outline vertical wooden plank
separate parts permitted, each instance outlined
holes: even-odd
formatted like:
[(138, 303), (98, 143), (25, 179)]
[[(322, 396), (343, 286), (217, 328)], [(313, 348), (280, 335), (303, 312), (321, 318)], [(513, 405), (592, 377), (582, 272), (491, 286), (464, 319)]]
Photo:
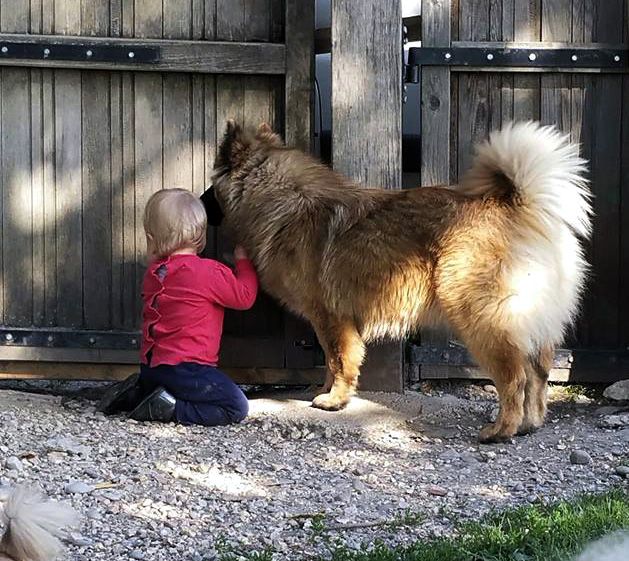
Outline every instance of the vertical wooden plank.
[(246, 0), (244, 8), (245, 12), (244, 17), (245, 21), (246, 37), (246, 41), (265, 42), (269, 41), (271, 33), (271, 0)]
[(226, 41), (239, 41), (244, 39), (245, 35), (245, 5), (247, 0), (216, 0), (216, 18), (215, 22), (216, 30), (216, 39)]
[(56, 253), (57, 249), (56, 236), (56, 188), (55, 165), (55, 144), (54, 79), (54, 70), (42, 70), (42, 109), (43, 131), (43, 163), (44, 205), (44, 295), (44, 323), (49, 326), (57, 324), (57, 264)]
[(109, 73), (99, 72), (83, 73), (82, 88), (82, 161), (83, 209), (83, 285), (84, 319), (85, 327), (92, 329), (106, 329), (110, 327), (112, 256), (112, 204), (111, 175), (110, 84)]
[[(458, 77), (458, 106), (453, 114), (458, 115), (458, 139), (456, 153), (450, 157), (458, 157), (458, 177), (460, 178), (470, 166), (472, 158), (474, 145), (487, 137), (489, 121), (489, 106), (488, 75), (483, 73), (466, 73)], [(489, 38), (490, 8), (489, 0), (476, 0), (461, 4), (460, 9), (459, 39), (465, 41), (487, 40)]]
[(182, 1), (162, 0), (163, 6), (163, 38), (168, 39), (191, 39), (193, 32), (193, 4), (190, 0)]
[[(271, 40), (278, 41), (285, 40), (287, 51), (287, 70), (285, 78), (284, 101), (284, 136), (288, 145), (297, 147), (307, 152), (311, 152), (314, 132), (313, 90), (314, 76), (314, 32), (315, 2), (311, 0), (286, 0), (284, 14), (279, 10), (281, 2), (274, 1), (272, 3)], [(314, 365), (316, 358), (314, 351), (295, 346), (295, 341), (313, 341), (314, 335), (310, 326), (306, 322), (285, 311), (284, 318), (285, 361), (287, 368), (306, 368)]]
[(459, 117), (458, 140), (458, 177), (461, 178), (471, 165), (475, 146), (487, 137), (489, 132), (489, 106), (488, 76), (482, 73), (476, 74), (467, 74), (459, 75), (458, 113)]
[(42, 0), (30, 0), (29, 32), (32, 34), (42, 34), (43, 17), (43, 11)]
[[(4, 324), (10, 326), (27, 326), (33, 321), (33, 257), (33, 219), (31, 145), (30, 71), (23, 69), (3, 68), (2, 73), (0, 97), (1, 101), (1, 129), (2, 233), (1, 243), (3, 280), (2, 285), (3, 298)], [(30, 6), (28, 0), (19, 0), (8, 5), (4, 5), (0, 11), (0, 29), (4, 32), (15, 33), (28, 32), (30, 24)]]
[[(514, 78), (513, 117), (515, 121), (533, 119), (538, 121), (540, 114), (540, 77), (536, 75), (516, 74)], [(518, 0), (513, 3), (514, 40), (523, 42), (530, 41), (539, 41), (541, 33), (541, 0)]]
[(121, 78), (121, 105), (120, 109), (122, 138), (122, 171), (123, 185), (122, 192), (123, 248), (122, 269), (122, 322), (125, 329), (137, 328), (140, 311), (140, 303), (138, 299), (137, 287), (140, 281), (136, 264), (136, 228), (142, 228), (142, 223), (136, 225), (136, 156), (135, 152), (136, 136), (136, 117), (135, 78), (134, 74), (125, 72)]
[(136, 280), (136, 299), (140, 299), (140, 293), (142, 277), (146, 268), (146, 246), (144, 233), (142, 225), (144, 209), (151, 194), (163, 188), (164, 169), (163, 158), (163, 119), (162, 76), (148, 73), (138, 73), (135, 77), (135, 212), (136, 238), (135, 242)]
[[(81, 107), (81, 72), (72, 70), (57, 70), (54, 74), (55, 157), (55, 201), (57, 293), (57, 320), (61, 326), (80, 326), (83, 320), (82, 283), (82, 179), (81, 168), (82, 146)], [(65, 2), (54, 2), (54, 32), (63, 35), (79, 35), (81, 30), (81, 17), (80, 0), (69, 0)]]
[(110, 127), (109, 132), (111, 201), (111, 220), (110, 224), (111, 232), (111, 296), (110, 300), (111, 328), (116, 329), (122, 329), (124, 324), (123, 297), (124, 290), (123, 281), (124, 255), (124, 233), (125, 227), (124, 218), (123, 145), (122, 114), (122, 77), (120, 73), (111, 73), (109, 88), (109, 117)]
[(54, 33), (64, 35), (79, 35), (81, 31), (81, 0), (65, 0), (62, 2), (56, 1), (53, 3), (54, 7)]
[(82, 322), (82, 202), (83, 198), (81, 180), (82, 135), (81, 126), (81, 76), (79, 71), (60, 70), (55, 72), (54, 87), (56, 199), (57, 285), (57, 316), (60, 326), (79, 326)]
[(298, 147), (306, 152), (311, 150), (314, 131), (313, 91), (314, 73), (314, 1), (310, 0), (299, 1), (295, 0), (286, 0), (286, 29), (287, 67), (285, 93), (285, 137), (287, 144)]
[[(620, 345), (625, 348), (629, 347), (629, 292), (627, 288), (629, 284), (629, 159), (627, 155), (629, 151), (629, 75), (624, 75), (622, 79), (622, 135), (620, 148), (621, 182), (620, 188), (621, 196), (620, 219), (621, 232), (620, 247), (620, 299), (619, 314), (621, 323), (620, 328)], [(629, 4), (625, 12), (625, 23), (627, 27), (625, 41), (629, 33)]]
[[(571, 76), (566, 74), (543, 74), (541, 78), (541, 94), (540, 105), (541, 121), (545, 124), (554, 124), (564, 131), (569, 133), (571, 126)], [(549, 42), (570, 42), (572, 35), (572, 0), (545, 0), (542, 6), (541, 29), (542, 41)]]
[[(333, 165), (336, 170), (363, 184), (394, 189), (401, 189), (401, 109), (401, 74), (402, 64), (401, 36), (402, 20), (400, 1), (383, 2), (369, 0), (359, 3), (348, 0), (332, 0), (332, 79)], [(401, 344), (396, 343), (370, 347), (360, 382), (363, 389), (402, 391), (402, 370), (403, 356)], [(449, 20), (446, 24), (449, 33)]]
[[(46, 281), (45, 272), (46, 268), (45, 255), (45, 196), (44, 173), (44, 155), (43, 82), (43, 70), (33, 68), (30, 72), (30, 85), (31, 157), (32, 199), (33, 273), (33, 303), (32, 324), (39, 327), (45, 323), (45, 287)], [(41, 34), (43, 30), (43, 0), (30, 0), (29, 30), (31, 34)]]
[(489, 40), (490, 7), (490, 0), (471, 0), (460, 4), (459, 13), (459, 40), (466, 41), (485, 41)]
[[(164, 187), (178, 187), (193, 190), (192, 135), (192, 81), (190, 76), (174, 74), (166, 74), (163, 78), (163, 135)], [(163, 30), (164, 38), (175, 39), (191, 38), (192, 32), (192, 2), (164, 2), (164, 11)]]
[(3, 3), (0, 12), (0, 27), (3, 32), (12, 33), (28, 32), (30, 25), (30, 4), (29, 0), (13, 0), (9, 3)]
[(203, 38), (210, 40), (214, 40), (216, 37), (216, 33), (217, 29), (216, 20), (217, 0), (204, 0), (204, 31)]
[(110, 0), (91, 0), (80, 2), (81, 31), (81, 35), (88, 36), (95, 36), (106, 37), (110, 35)]
[[(460, 149), (457, 145), (459, 124), (455, 107), (452, 114), (451, 74), (449, 68), (423, 67), (421, 75), (421, 186), (448, 185), (451, 181), (451, 170), (456, 169), (455, 163), (451, 161), (452, 148), (457, 153)], [(428, 47), (446, 47), (450, 45), (452, 27), (460, 29), (458, 24), (451, 22), (453, 12), (451, 3), (446, 0), (422, 0), (422, 44)], [(450, 334), (426, 330), (421, 330), (421, 344), (440, 347), (448, 344)], [(425, 377), (435, 377), (438, 366), (421, 366), (421, 375)], [(465, 7), (464, 2), (455, 13), (459, 14)], [(457, 134), (456, 140), (450, 133)], [(458, 89), (454, 97), (458, 97)]]
[[(450, 69), (426, 67), (422, 69), (421, 86), (422, 109), (421, 122), (421, 184), (427, 186), (449, 183), (450, 157), (449, 150), (443, 148), (450, 146)], [(446, 0), (422, 0), (422, 37), (424, 47), (450, 46), (450, 2)]]
[(135, 0), (120, 0), (121, 4), (121, 31), (123, 37), (135, 37)]
[(45, 215), (44, 209), (45, 205), (44, 176), (43, 171), (44, 165), (43, 140), (44, 132), (42, 86), (42, 70), (33, 68), (30, 72), (31, 90), (30, 94), (31, 106), (31, 152), (32, 203), (33, 267), (33, 315), (32, 320), (33, 324), (39, 326), (43, 324), (45, 319)]
[(9, 326), (26, 326), (32, 323), (33, 306), (32, 201), (31, 165), (30, 80), (30, 72), (26, 69), (3, 68), (2, 73), (2, 108), (1, 112), (2, 126), (2, 162), (3, 210), (2, 221), (3, 229), (2, 246), (4, 277), (4, 323)]
[(170, 188), (177, 187), (192, 190), (193, 186), (192, 143), (192, 123), (191, 112), (192, 92), (191, 77), (186, 75), (168, 74), (163, 76), (163, 134), (164, 188)]
[[(162, 0), (135, 0), (134, 11), (134, 36), (140, 38), (162, 38), (163, 34), (163, 20), (164, 16)], [(180, 5), (184, 2), (165, 2), (169, 5), (172, 4)]]
[[(332, 41), (332, 109), (333, 131), (333, 164), (335, 169), (366, 185), (372, 185), (390, 188), (401, 188), (401, 13), (399, 2), (390, 2), (385, 6), (377, 2), (370, 2), (357, 8), (353, 3), (346, 0), (337, 0), (333, 2)], [(367, 56), (364, 46), (371, 43), (371, 57)], [(376, 144), (371, 140), (377, 137), (380, 141)]]

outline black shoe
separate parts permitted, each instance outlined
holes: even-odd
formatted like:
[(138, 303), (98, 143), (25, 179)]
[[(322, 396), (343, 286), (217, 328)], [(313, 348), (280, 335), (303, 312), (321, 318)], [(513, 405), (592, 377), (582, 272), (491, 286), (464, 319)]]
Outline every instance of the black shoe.
[(163, 388), (159, 387), (150, 394), (129, 414), (129, 418), (139, 421), (153, 421), (168, 422), (173, 420), (176, 401), (174, 397)]
[(130, 411), (135, 408), (144, 396), (141, 391), (139, 382), (140, 374), (136, 373), (130, 376), (126, 379), (118, 383), (111, 385), (105, 392), (97, 406), (97, 410), (108, 415), (121, 411)]

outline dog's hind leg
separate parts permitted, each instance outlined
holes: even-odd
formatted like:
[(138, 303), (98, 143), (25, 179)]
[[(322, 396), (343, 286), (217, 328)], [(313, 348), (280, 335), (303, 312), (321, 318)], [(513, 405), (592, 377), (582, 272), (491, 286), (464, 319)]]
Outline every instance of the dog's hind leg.
[(484, 443), (496, 442), (508, 440), (516, 434), (523, 421), (524, 415), (524, 399), (527, 380), (525, 368), (526, 362), (526, 357), (518, 348), (506, 342), (495, 341), (490, 345), (475, 349), (473, 344), (468, 343), (468, 348), (493, 380), (499, 395), (500, 409), (496, 422), (487, 425), (480, 431), (479, 440)]
[(554, 352), (552, 346), (546, 346), (534, 356), (528, 358), (526, 369), (527, 381), (525, 389), (524, 418), (522, 423), (518, 430), (518, 434), (526, 434), (534, 431), (538, 429), (543, 425), (546, 413), (547, 384), (550, 370), (552, 366)]
[(354, 324), (349, 321), (331, 319), (316, 327), (317, 334), (326, 356), (327, 375), (326, 386), (330, 385), (327, 393), (322, 393), (314, 398), (312, 405), (317, 408), (333, 411), (344, 408), (356, 389), (360, 368), (364, 358), (365, 346)]

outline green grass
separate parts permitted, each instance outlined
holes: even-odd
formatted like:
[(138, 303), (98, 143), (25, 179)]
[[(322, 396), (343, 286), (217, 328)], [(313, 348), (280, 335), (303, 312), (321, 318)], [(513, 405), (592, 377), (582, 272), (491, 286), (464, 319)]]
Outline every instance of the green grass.
[[(466, 523), (459, 526), (454, 537), (434, 539), (405, 547), (390, 548), (381, 543), (375, 543), (359, 552), (348, 550), (339, 545), (337, 540), (329, 541), (330, 554), (325, 557), (334, 561), (565, 561), (581, 550), (585, 544), (619, 528), (629, 528), (629, 492), (620, 488), (599, 496), (584, 496), (569, 502), (563, 502), (548, 506), (532, 505), (494, 515), (480, 522)], [(249, 561), (272, 561), (273, 553), (268, 551), (238, 556)], [(225, 561), (235, 558), (228, 555), (220, 558)], [(319, 534), (323, 533), (323, 528), (315, 528)], [(419, 522), (414, 519), (407, 522)], [(396, 524), (391, 524), (392, 531)]]
[(549, 506), (532, 505), (493, 516), (482, 522), (463, 524), (455, 538), (434, 540), (403, 548), (389, 548), (381, 544), (375, 544), (369, 551), (353, 552), (340, 548), (332, 552), (332, 560), (338, 561), (564, 561), (580, 550), (586, 543), (619, 528), (629, 528), (629, 495), (626, 491), (615, 490), (604, 495), (582, 497), (572, 502), (564, 502)]

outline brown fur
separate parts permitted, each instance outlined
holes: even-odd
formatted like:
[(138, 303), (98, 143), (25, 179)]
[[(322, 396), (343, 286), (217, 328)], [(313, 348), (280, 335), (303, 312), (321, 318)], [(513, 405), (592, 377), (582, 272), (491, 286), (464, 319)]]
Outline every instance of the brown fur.
[(231, 234), (251, 255), (265, 290), (294, 312), (310, 320), (325, 352), (328, 374), (324, 393), (315, 398), (313, 406), (333, 411), (344, 408), (357, 385), (366, 342), (384, 338), (400, 338), (422, 326), (449, 323), (496, 384), (502, 404), (497, 422), (482, 429), (482, 441), (500, 440), (542, 426), (545, 410), (545, 392), (554, 341), (530, 355), (511, 331), (494, 317), (509, 294), (503, 280), (503, 270), (510, 262), (517, 223), (534, 222), (519, 210), (510, 179), (499, 173), (484, 194), (477, 196), (437, 187), (397, 191), (362, 188), (301, 152), (287, 147), (265, 124), (255, 133), (245, 131), (230, 121), (215, 164), (214, 189)]

